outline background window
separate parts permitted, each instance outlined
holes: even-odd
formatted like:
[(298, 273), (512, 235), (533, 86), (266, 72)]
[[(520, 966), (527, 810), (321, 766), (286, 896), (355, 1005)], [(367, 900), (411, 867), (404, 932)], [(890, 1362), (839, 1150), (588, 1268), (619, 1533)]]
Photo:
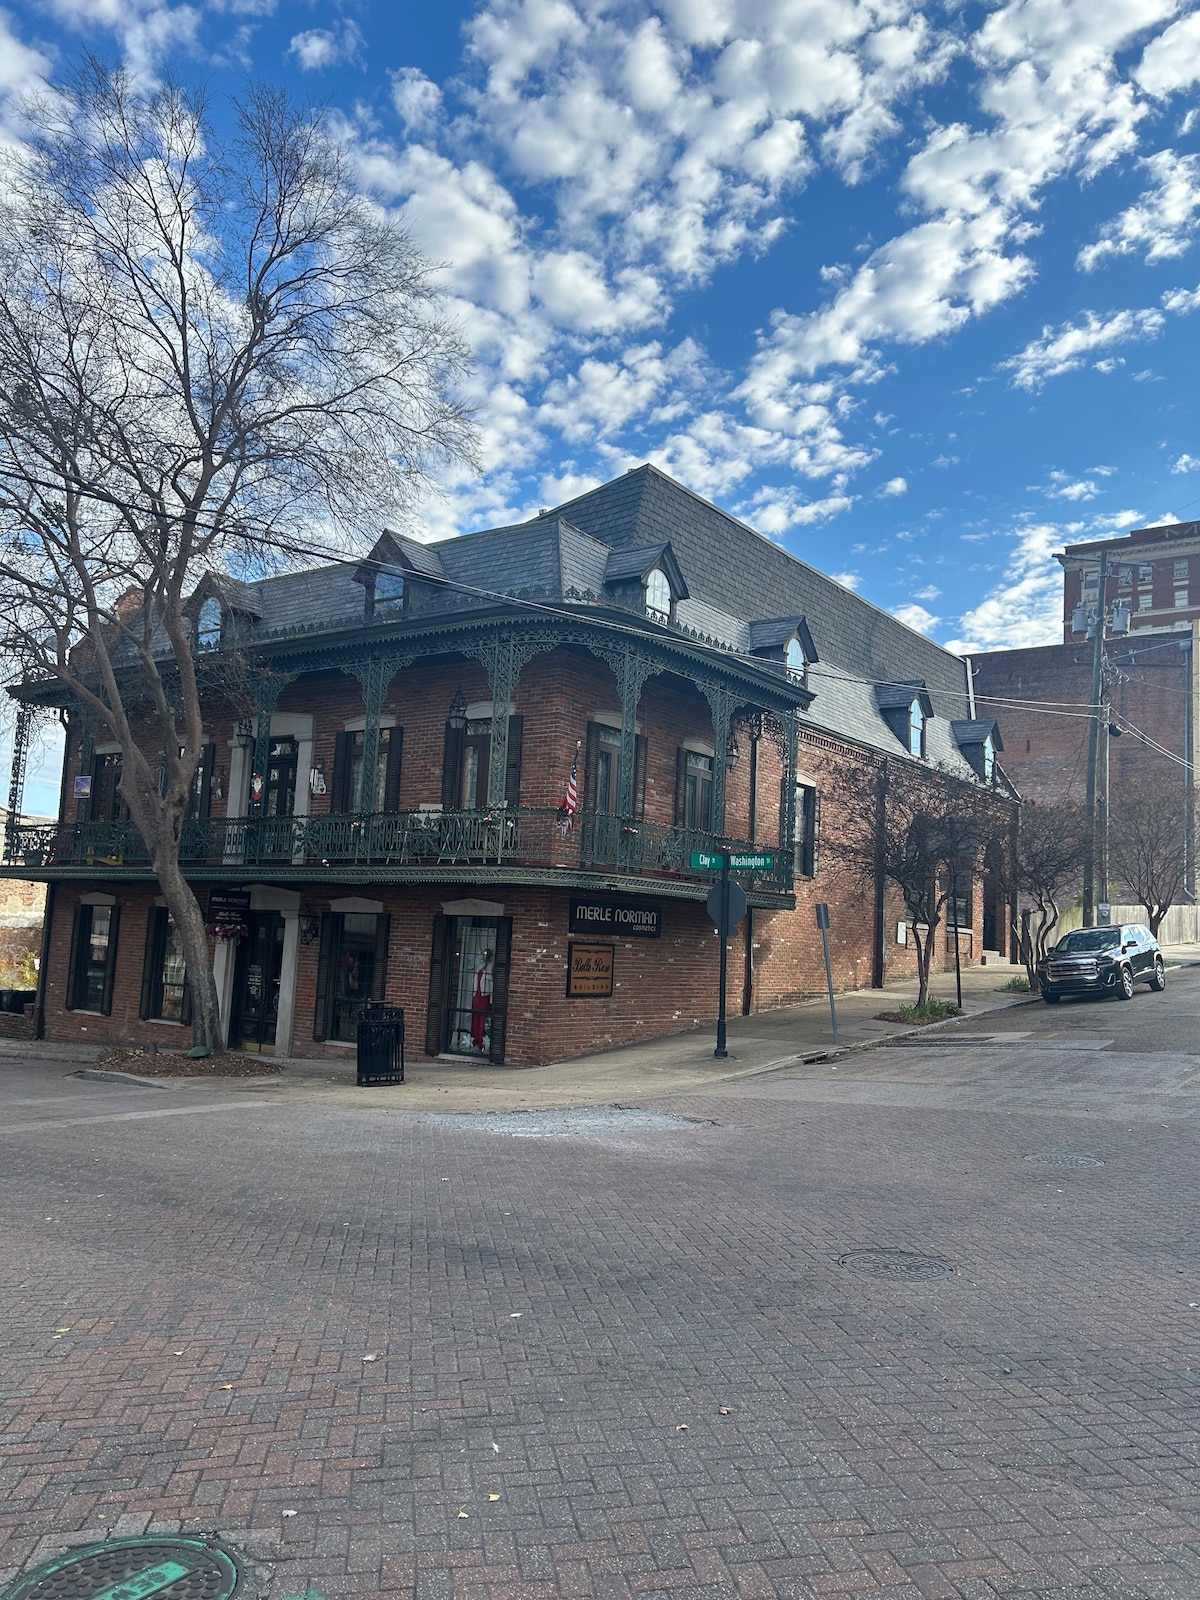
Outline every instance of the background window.
[(76, 911), (72, 948), (72, 970), (69, 985), (68, 1009), (110, 1014), (115, 963), (118, 911), (117, 907), (82, 905)]
[(983, 751), (983, 777), (986, 782), (991, 782), (994, 776), (995, 760), (995, 751), (992, 739), (990, 735), (984, 740)]
[(335, 745), (334, 774), (331, 810), (338, 814), (394, 812), (398, 805), (403, 729), (379, 728), (374, 791), (363, 794), (362, 774), (364, 735), (362, 730), (338, 734)]
[(182, 943), (176, 926), (166, 907), (152, 907), (148, 921), (140, 1013), (141, 1018), (183, 1023), (190, 1021), (191, 1008)]
[(1174, 560), (1173, 567), (1173, 576), (1175, 580), (1186, 580), (1189, 575), (1189, 565), (1187, 557)]
[(1174, 606), (1178, 608), (1186, 608), (1189, 603), (1189, 590), (1185, 587), (1177, 587), (1174, 591)]
[[(442, 806), (445, 810), (482, 809), (487, 806), (489, 769), (491, 749), (491, 718), (469, 721), (463, 731), (446, 723), (443, 760)], [(507, 806), (519, 804), (523, 719), (518, 714), (509, 717), (505, 798)]]
[(1154, 576), (1154, 569), (1152, 564), (1140, 564), (1138, 571), (1139, 584), (1152, 584)]
[(203, 602), (199, 610), (197, 622), (197, 644), (201, 650), (215, 649), (220, 645), (222, 626), (222, 612), (220, 600), (211, 596)]
[(678, 759), (676, 809), (677, 825), (693, 831), (708, 833), (712, 831), (712, 800), (713, 756), (680, 749)]
[(669, 582), (664, 572), (656, 568), (651, 571), (647, 578), (645, 591), (646, 613), (652, 619), (665, 622), (670, 620), (672, 599)]
[(328, 913), (322, 918), (314, 1038), (338, 1040), (351, 1043), (356, 1040), (358, 1013), (364, 1004), (381, 1002), (384, 996), (390, 916), (371, 913)]
[(923, 757), (925, 753), (925, 716), (919, 701), (914, 699), (910, 707), (908, 747), (913, 756)]
[(796, 788), (795, 813), (795, 869), (798, 875), (812, 878), (816, 876), (819, 815), (818, 792), (812, 785), (798, 784)]
[(786, 653), (786, 667), (787, 675), (795, 681), (804, 682), (806, 673), (806, 661), (802, 647), (798, 639), (794, 638), (788, 642)]
[(1151, 593), (1147, 592), (1143, 592), (1138, 595), (1138, 611), (1147, 611), (1153, 608), (1153, 598)]

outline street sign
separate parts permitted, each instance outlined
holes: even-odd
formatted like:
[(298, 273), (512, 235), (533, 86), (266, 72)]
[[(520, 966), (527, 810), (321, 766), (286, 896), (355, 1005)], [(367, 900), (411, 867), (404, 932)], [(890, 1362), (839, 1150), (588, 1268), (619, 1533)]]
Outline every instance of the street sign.
[(727, 858), (723, 853), (705, 852), (691, 852), (689, 858), (690, 868), (694, 870), (713, 870), (720, 871), (727, 861), (731, 871), (770, 871), (774, 869), (775, 857), (773, 852), (759, 852), (747, 853), (730, 852)]
[(816, 924), (821, 933), (831, 1016), (833, 1042), (837, 1046), (839, 1039), (829, 945), (830, 914), (828, 904), (822, 902), (815, 905)]
[(827, 903), (818, 903), (815, 908), (816, 922), (818, 929), (823, 931), (828, 930), (830, 925), (829, 916), (829, 908)]
[[(721, 883), (714, 884), (707, 898), (706, 908), (709, 918), (714, 924), (719, 935), (728, 938), (746, 915), (747, 903), (745, 892), (738, 884), (730, 882), (725, 889)], [(722, 927), (723, 899), (727, 893), (727, 908), (724, 912), (726, 920)]]

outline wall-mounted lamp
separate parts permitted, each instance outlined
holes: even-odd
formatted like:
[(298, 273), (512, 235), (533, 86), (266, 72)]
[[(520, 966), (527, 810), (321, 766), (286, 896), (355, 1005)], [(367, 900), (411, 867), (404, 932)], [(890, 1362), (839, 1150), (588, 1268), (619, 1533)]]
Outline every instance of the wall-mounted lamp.
[(465, 732), (467, 724), (467, 704), (461, 685), (457, 689), (450, 705), (447, 719), (449, 728), (456, 733)]
[(736, 767), (740, 759), (740, 749), (736, 736), (731, 733), (728, 739), (725, 751), (725, 764), (728, 771), (732, 772)]
[(317, 917), (301, 906), (298, 918), (301, 945), (308, 946), (317, 940), (319, 929), (319, 923)]

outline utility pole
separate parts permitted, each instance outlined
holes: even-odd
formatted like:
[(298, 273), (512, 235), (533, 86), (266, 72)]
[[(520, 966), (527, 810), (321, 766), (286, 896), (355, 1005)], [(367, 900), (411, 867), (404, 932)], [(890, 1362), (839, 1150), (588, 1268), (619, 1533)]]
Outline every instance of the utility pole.
[(1103, 549), (1100, 556), (1099, 572), (1098, 605), (1093, 625), (1094, 635), (1092, 682), (1089, 718), (1086, 805), (1087, 817), (1083, 893), (1083, 927), (1095, 926), (1097, 846), (1099, 841), (1097, 795), (1097, 774), (1101, 718), (1100, 712), (1107, 602), (1108, 551)]

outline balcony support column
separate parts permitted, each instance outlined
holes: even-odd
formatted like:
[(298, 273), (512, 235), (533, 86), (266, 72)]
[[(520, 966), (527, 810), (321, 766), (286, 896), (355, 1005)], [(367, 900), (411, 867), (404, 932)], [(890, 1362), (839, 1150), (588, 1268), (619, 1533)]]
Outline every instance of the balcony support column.
[(534, 656), (554, 649), (566, 637), (565, 630), (540, 629), (518, 634), (506, 631), (494, 639), (483, 641), (469, 651), (483, 666), (491, 689), (493, 710), (490, 735), (487, 804), (489, 811), (506, 805), (509, 746), (509, 708), (523, 669)]
[(23, 794), (28, 746), (33, 714), (31, 706), (23, 702), (18, 702), (14, 725), (11, 774), (5, 837), (5, 858), (10, 861), (14, 860), (23, 803)]
[(357, 678), (362, 690), (365, 716), (363, 737), (361, 790), (358, 809), (362, 812), (374, 812), (381, 712), (388, 689), (396, 673), (414, 658), (377, 654), (349, 664), (348, 669)]
[(713, 728), (714, 747), (711, 832), (719, 838), (726, 837), (726, 753), (729, 741), (733, 714), (737, 701), (733, 693), (721, 684), (702, 681), (697, 685), (709, 703)]
[(781, 866), (794, 861), (796, 810), (796, 776), (798, 760), (798, 718), (793, 710), (766, 714), (763, 720), (763, 731), (769, 736), (779, 755), (783, 771), (780, 813), (779, 845), (785, 859)]
[[(271, 719), (283, 690), (299, 674), (265, 674), (258, 678), (255, 688), (254, 740), (250, 778), (251, 785), (255, 774), (262, 778), (265, 790), (266, 771), (269, 757)], [(251, 795), (247, 807), (247, 815), (261, 815), (261, 799), (256, 803)]]

